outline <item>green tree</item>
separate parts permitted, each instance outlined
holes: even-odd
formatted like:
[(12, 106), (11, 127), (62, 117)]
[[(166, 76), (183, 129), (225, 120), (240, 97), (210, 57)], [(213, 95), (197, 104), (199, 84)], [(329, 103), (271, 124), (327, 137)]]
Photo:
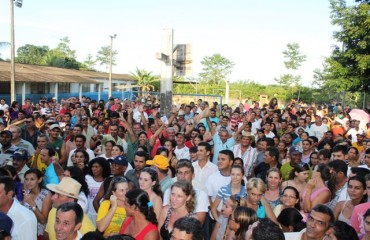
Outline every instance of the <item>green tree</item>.
[(74, 59), (76, 58), (75, 55), (76, 51), (71, 49), (69, 45), (70, 45), (70, 41), (68, 37), (65, 37), (61, 38), (56, 49), (58, 51), (62, 53), (66, 58), (70, 59)]
[(137, 85), (139, 86), (140, 90), (140, 92), (145, 92), (154, 91), (155, 89), (154, 85), (153, 84), (160, 81), (160, 80), (159, 76), (155, 75), (154, 76), (152, 72), (147, 72), (147, 71), (143, 69), (141, 70), (137, 68), (136, 68), (135, 72), (130, 72), (130, 74), (136, 81), (137, 79)]
[(46, 56), (50, 50), (48, 46), (37, 46), (29, 44), (25, 44), (27, 45), (22, 46), (17, 49), (17, 56), (15, 60), (18, 63), (30, 64), (41, 65), (45, 64), (45, 60)]
[(88, 54), (88, 55), (85, 60), (81, 66), (80, 70), (95, 70), (94, 67), (96, 63), (96, 61), (92, 55), (93, 54)]
[(284, 74), (279, 77), (274, 79), (278, 84), (285, 87), (292, 86), (296, 86), (300, 83), (301, 77), (301, 76), (295, 74), (296, 72), (301, 66), (304, 61), (306, 61), (306, 55), (303, 55), (300, 51), (300, 47), (298, 43), (288, 43), (287, 45), (287, 49), (282, 52), (284, 56), (284, 62), (285, 68), (291, 73), (287, 74)]
[(331, 10), (332, 25), (339, 27), (339, 30), (334, 32), (333, 36), (336, 41), (341, 44), (334, 46), (331, 56), (325, 60), (325, 66), (323, 77), (323, 83), (327, 86), (338, 91), (348, 91), (352, 92), (361, 91), (369, 91), (370, 87), (370, 29), (370, 4), (366, 1), (358, 1), (362, 3), (349, 6), (347, 6), (345, 0), (330, 0)]
[[(99, 62), (100, 65), (105, 65), (106, 69), (106, 71), (108, 71), (108, 67), (110, 63), (110, 46), (102, 46), (100, 50), (98, 52), (96, 57), (96, 61)], [(116, 56), (118, 53), (115, 49), (112, 53), (112, 65), (116, 65)]]
[(219, 54), (215, 54), (213, 55), (204, 57), (202, 61), (201, 60), (202, 67), (203, 65), (202, 71), (199, 75), (200, 81), (205, 82), (211, 84), (219, 84), (223, 81), (227, 81), (228, 76), (232, 73), (232, 69), (235, 64), (226, 58)]

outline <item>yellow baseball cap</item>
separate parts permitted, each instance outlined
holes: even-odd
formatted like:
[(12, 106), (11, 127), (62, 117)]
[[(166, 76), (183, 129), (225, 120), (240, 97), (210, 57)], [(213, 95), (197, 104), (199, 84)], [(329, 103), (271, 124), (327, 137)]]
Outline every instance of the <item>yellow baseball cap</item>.
[(154, 160), (147, 160), (146, 163), (148, 165), (152, 165), (156, 166), (161, 169), (163, 170), (167, 170), (169, 167), (169, 162), (168, 158), (165, 157), (161, 155), (157, 155), (152, 159)]

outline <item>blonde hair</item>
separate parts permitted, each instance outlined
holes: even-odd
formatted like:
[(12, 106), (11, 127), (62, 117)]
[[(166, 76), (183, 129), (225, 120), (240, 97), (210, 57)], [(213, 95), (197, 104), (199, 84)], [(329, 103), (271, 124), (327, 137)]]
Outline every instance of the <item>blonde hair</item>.
[(258, 189), (260, 192), (264, 193), (266, 190), (266, 184), (259, 178), (250, 178), (252, 179), (248, 180), (246, 189), (248, 190), (246, 191), (249, 191), (253, 189), (254, 188)]

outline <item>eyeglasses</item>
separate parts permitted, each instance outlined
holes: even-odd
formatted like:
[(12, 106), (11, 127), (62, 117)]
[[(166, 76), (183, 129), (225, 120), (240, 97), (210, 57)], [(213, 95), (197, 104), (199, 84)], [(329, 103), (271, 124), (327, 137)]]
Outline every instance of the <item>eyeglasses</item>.
[(292, 196), (285, 194), (281, 196), (288, 199), (296, 199), (296, 196)]

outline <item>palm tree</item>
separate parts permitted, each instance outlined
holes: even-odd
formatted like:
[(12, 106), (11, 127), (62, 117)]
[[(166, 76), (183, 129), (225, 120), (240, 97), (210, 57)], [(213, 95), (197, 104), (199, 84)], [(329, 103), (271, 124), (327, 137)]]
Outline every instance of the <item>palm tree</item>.
[(160, 80), (159, 76), (151, 74), (153, 73), (151, 72), (147, 72), (147, 71), (143, 69), (141, 70), (137, 68), (136, 69), (135, 73), (131, 72), (130, 73), (132, 77), (136, 80), (137, 80), (137, 84), (135, 84), (139, 87), (140, 91), (139, 95), (141, 96), (143, 92), (155, 91), (155, 87), (152, 84), (152, 83), (160, 81)]

